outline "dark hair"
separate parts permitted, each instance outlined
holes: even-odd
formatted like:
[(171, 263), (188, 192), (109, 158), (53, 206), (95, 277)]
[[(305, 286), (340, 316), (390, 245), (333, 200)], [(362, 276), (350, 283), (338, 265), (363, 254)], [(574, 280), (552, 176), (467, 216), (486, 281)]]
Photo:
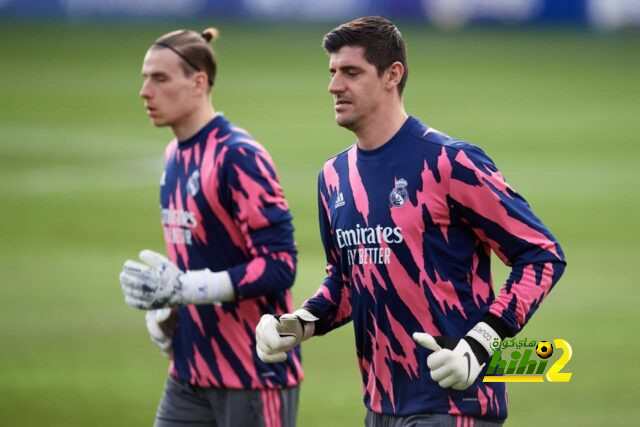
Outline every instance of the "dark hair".
[(218, 38), (220, 32), (215, 28), (208, 28), (200, 33), (190, 30), (176, 30), (159, 37), (152, 46), (154, 48), (168, 48), (178, 55), (183, 60), (182, 68), (186, 76), (192, 75), (194, 71), (204, 71), (208, 77), (209, 86), (212, 87), (214, 83), (217, 69), (217, 64), (214, 52), (209, 42)]
[(345, 46), (359, 46), (364, 48), (364, 54), (367, 61), (375, 66), (380, 76), (393, 62), (400, 62), (404, 68), (404, 73), (397, 87), (399, 93), (401, 97), (408, 75), (407, 57), (405, 43), (399, 30), (392, 22), (385, 18), (377, 16), (369, 16), (356, 19), (335, 28), (323, 37), (323, 47), (329, 53), (335, 53)]

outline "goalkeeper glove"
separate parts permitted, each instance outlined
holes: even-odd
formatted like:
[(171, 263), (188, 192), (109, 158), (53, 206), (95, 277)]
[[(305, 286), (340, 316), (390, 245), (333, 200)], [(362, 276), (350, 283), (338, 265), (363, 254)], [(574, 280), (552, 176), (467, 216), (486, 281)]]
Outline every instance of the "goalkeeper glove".
[(451, 388), (455, 390), (465, 390), (474, 382), (493, 353), (492, 344), (496, 339), (500, 340), (499, 334), (485, 322), (479, 322), (461, 339), (448, 336), (432, 336), (426, 333), (415, 332), (412, 337), (417, 343), (433, 352), (427, 357), (427, 365), (430, 370), (430, 377), (443, 388)]
[(234, 292), (229, 275), (226, 271), (218, 272), (212, 272), (208, 269), (183, 272), (164, 256), (150, 250), (142, 250), (139, 256), (146, 264), (131, 260), (127, 260), (119, 277), (125, 297), (125, 302), (130, 306), (141, 309), (153, 309), (186, 305), (191, 304), (202, 304), (223, 301), (232, 301), (234, 297)]
[(262, 316), (256, 328), (256, 347), (258, 356), (264, 363), (274, 363), (286, 361), (287, 357), (286, 352), (292, 349), (301, 342), (313, 336), (315, 328), (314, 322), (319, 319), (305, 309), (300, 309), (292, 313), (288, 313), (280, 315), (273, 315), (267, 314)]
[(151, 310), (147, 311), (145, 318), (147, 330), (152, 341), (161, 351), (164, 356), (169, 358), (171, 352), (173, 331), (177, 321), (177, 313), (172, 308), (162, 308), (164, 309)]

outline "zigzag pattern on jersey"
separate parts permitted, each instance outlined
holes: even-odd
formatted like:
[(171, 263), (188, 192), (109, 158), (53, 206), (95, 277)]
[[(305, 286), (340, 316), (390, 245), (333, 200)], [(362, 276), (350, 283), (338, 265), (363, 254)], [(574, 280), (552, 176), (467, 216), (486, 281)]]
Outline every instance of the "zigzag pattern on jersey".
[[(441, 389), (430, 377), (426, 363), (428, 352), (411, 339), (412, 332), (425, 331), (433, 335), (462, 336), (489, 311), (501, 319), (514, 335), (523, 327), (564, 271), (564, 256), (556, 240), (531, 210), (526, 201), (509, 186), (491, 160), (477, 147), (453, 139), (428, 127), (411, 117), (391, 140), (374, 152), (364, 152), (353, 146), (326, 162), (320, 174), (318, 199), (321, 234), (327, 259), (327, 276), (317, 293), (304, 304), (322, 317), (316, 328), (317, 334), (323, 334), (350, 321), (354, 323), (357, 354), (363, 381), (365, 406), (378, 413), (405, 415), (428, 412), (472, 415), (497, 419), (506, 418), (506, 390), (503, 383), (482, 383), (480, 379), (464, 392)], [(513, 269), (497, 297), (493, 293), (489, 259), (492, 250)], [(395, 204), (390, 202), (392, 193), (399, 188), (407, 193), (396, 195)], [(333, 208), (339, 193), (344, 200), (344, 206)], [(396, 229), (400, 229), (402, 238), (392, 238)]]
[[(296, 385), (303, 378), (299, 348), (294, 349), (285, 363), (268, 365), (260, 361), (255, 352), (255, 327), (263, 314), (292, 312), (293, 306), (290, 289), (296, 272), (296, 251), (290, 214), (274, 165), (267, 151), (243, 129), (235, 127), (220, 114), (193, 138), (179, 144), (174, 140), (168, 145), (165, 155), (164, 183), (161, 188), (161, 206), (163, 210), (163, 228), (168, 257), (182, 269), (209, 269), (213, 271), (227, 270), (232, 278), (237, 302), (183, 307), (179, 309), (179, 323), (173, 339), (173, 358), (169, 373), (198, 386), (240, 389), (269, 389)], [(187, 218), (166, 223), (165, 218)]]

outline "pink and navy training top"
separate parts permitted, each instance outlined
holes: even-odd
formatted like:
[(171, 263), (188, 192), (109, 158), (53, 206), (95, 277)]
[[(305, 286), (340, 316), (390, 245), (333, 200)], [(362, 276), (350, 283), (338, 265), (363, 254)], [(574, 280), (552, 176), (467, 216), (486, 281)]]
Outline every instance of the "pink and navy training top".
[[(354, 323), (357, 354), (363, 382), (365, 404), (372, 412), (403, 416), (420, 413), (460, 414), (499, 420), (507, 416), (507, 397), (504, 383), (482, 383), (482, 376), (466, 391), (444, 389), (431, 379), (426, 361), (430, 352), (412, 341), (412, 332), (425, 331), (433, 335), (463, 336), (489, 312), (501, 322), (510, 337), (523, 327), (564, 271), (564, 255), (556, 240), (535, 215), (525, 200), (510, 187), (489, 157), (480, 148), (453, 139), (410, 117), (396, 134), (380, 148), (364, 152), (355, 145), (326, 162), (319, 176), (319, 211), (321, 235), (327, 258), (327, 276), (317, 292), (304, 306), (322, 319), (316, 323), (316, 334), (321, 335), (350, 321)], [(493, 293), (490, 266), (491, 249), (513, 270), (497, 297)]]
[(191, 139), (178, 143), (175, 139), (167, 146), (160, 192), (163, 230), (168, 256), (179, 268), (193, 270), (208, 268), (212, 271), (229, 271), (237, 301), (228, 303), (179, 307), (179, 322), (173, 338), (173, 356), (169, 374), (200, 387), (240, 389), (269, 389), (296, 385), (303, 378), (299, 348), (292, 350), (287, 361), (279, 364), (266, 364), (260, 361), (255, 351), (255, 328), (262, 314), (288, 313), (293, 310), (290, 288), (293, 284), (296, 268), (296, 248), (293, 236), (292, 219), (272, 161), (267, 151), (244, 130), (233, 126), (223, 115), (219, 114)]

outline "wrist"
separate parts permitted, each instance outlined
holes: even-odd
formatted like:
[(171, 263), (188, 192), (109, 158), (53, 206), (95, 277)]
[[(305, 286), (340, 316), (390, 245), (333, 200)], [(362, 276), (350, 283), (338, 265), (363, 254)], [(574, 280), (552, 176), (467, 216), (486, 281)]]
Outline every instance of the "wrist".
[(495, 315), (489, 312), (487, 312), (483, 317), (481, 321), (489, 325), (499, 336), (500, 340), (513, 336), (514, 334), (507, 326), (502, 320)]
[(488, 324), (481, 321), (476, 324), (466, 335), (465, 337), (478, 357), (478, 350), (483, 350), (486, 352), (487, 358), (492, 356), (495, 348), (499, 347), (499, 343), (501, 342), (501, 336)]
[(307, 310), (303, 308), (297, 310), (293, 313), (298, 319), (302, 327), (302, 334), (301, 341), (307, 340), (314, 335), (315, 329), (315, 321), (319, 320), (318, 318)]
[(235, 300), (235, 294), (231, 280), (227, 271), (213, 272), (208, 269), (200, 270), (189, 270), (180, 276), (179, 280), (183, 288), (181, 294), (185, 304), (203, 304), (219, 302), (227, 302)]

